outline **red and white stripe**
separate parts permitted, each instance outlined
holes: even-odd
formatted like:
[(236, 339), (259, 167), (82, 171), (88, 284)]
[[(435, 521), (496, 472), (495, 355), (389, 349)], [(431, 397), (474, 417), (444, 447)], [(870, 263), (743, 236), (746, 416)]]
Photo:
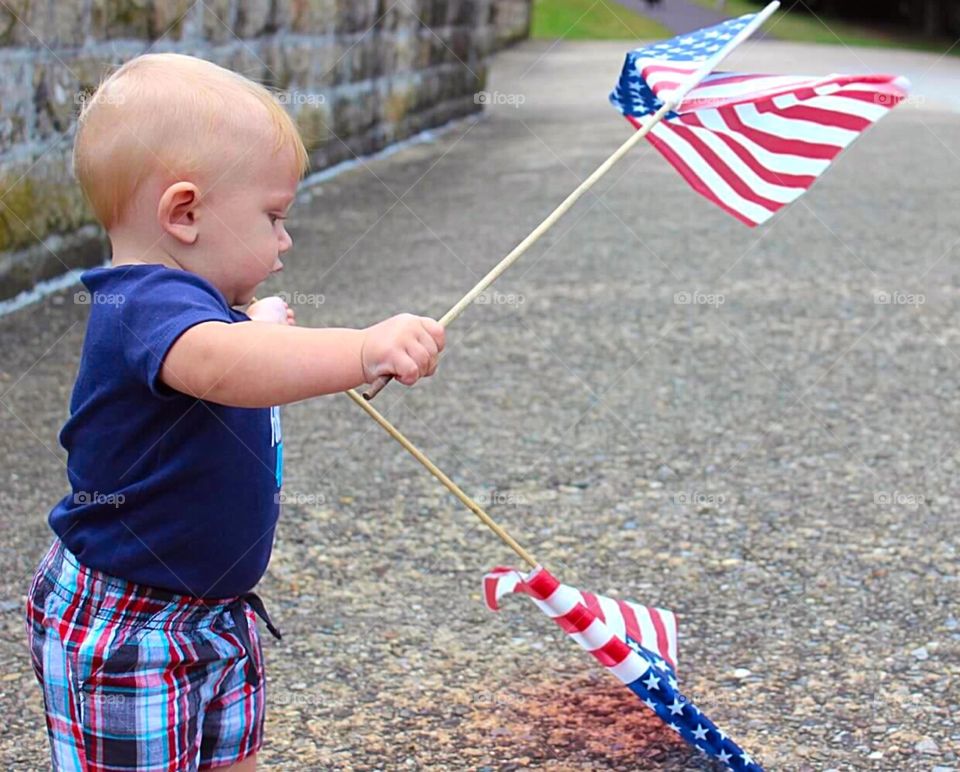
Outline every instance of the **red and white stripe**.
[[(691, 91), (677, 110), (679, 117), (660, 122), (647, 137), (694, 189), (748, 225), (756, 226), (804, 193), (844, 148), (906, 96), (908, 85), (904, 79), (893, 76), (831, 76), (820, 78), (714, 73)], [(638, 129), (642, 124), (637, 118), (627, 117)]]
[(626, 635), (663, 658), (676, 670), (677, 656), (677, 634), (676, 617), (672, 612), (584, 592), (561, 583), (544, 568), (538, 567), (526, 575), (512, 568), (496, 567), (484, 577), (485, 602), (491, 610), (498, 610), (500, 597), (513, 591), (528, 594), (545, 614), (550, 617), (572, 638), (626, 685), (643, 675), (649, 667), (647, 662), (625, 643)]
[(635, 65), (641, 76), (653, 92), (661, 101), (666, 102), (672, 98), (677, 89), (685, 85), (698, 69), (702, 63), (689, 63), (673, 62), (655, 59), (637, 59)]

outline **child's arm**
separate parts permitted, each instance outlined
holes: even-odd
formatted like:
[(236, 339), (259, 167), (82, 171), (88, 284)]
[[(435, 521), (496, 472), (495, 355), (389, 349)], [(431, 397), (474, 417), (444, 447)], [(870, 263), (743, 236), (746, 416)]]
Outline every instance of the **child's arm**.
[(372, 381), (382, 375), (392, 375), (408, 386), (435, 372), (438, 354), (444, 347), (444, 329), (437, 321), (402, 313), (363, 330), (337, 328), (323, 329), (259, 323), (229, 323), (214, 321), (197, 324), (183, 333), (171, 347), (162, 365), (159, 378), (167, 386), (188, 395), (226, 405), (242, 407), (267, 407), (345, 390)]

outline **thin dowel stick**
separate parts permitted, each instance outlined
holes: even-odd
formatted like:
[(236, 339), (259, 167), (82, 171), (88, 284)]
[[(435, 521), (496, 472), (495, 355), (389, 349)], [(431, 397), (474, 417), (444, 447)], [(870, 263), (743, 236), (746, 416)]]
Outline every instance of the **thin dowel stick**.
[[(600, 179), (676, 106), (676, 101), (672, 100), (665, 103), (658, 110), (588, 177), (525, 238), (452, 307), (438, 320), (445, 328), (453, 321), (486, 289), (515, 262), (552, 226)], [(391, 380), (393, 376), (381, 376), (362, 395), (368, 400), (372, 400)]]
[[(538, 226), (505, 257), (445, 314), (439, 321), (445, 327), (462, 313), (465, 308), (469, 305), (575, 204), (578, 199), (588, 190), (658, 123), (683, 100), (686, 95), (732, 51), (762, 25), (780, 6), (779, 0), (773, 0), (731, 39), (717, 56), (708, 59), (686, 80), (657, 111), (645, 121), (643, 126), (629, 138), (585, 180)], [(393, 377), (381, 376), (362, 394), (368, 400), (373, 399)]]
[(555, 210), (506, 256), (444, 315), (439, 321), (445, 327), (453, 321), (487, 288), (534, 244), (551, 227), (598, 181), (652, 129), (675, 105), (672, 101), (663, 105), (644, 126), (630, 137), (566, 198)]
[(392, 437), (401, 445), (437, 479), (462, 503), (469, 509), (521, 558), (532, 568), (538, 565), (534, 557), (518, 543), (454, 482), (414, 445), (362, 396), (355, 389), (348, 389), (345, 394), (359, 405)]

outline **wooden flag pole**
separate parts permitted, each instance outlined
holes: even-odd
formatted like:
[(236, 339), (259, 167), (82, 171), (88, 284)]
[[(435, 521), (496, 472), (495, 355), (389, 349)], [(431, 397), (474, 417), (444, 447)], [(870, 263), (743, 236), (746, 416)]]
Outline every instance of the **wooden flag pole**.
[[(528, 235), (442, 317), (438, 322), (445, 327), (455, 319), (488, 287), (538, 240), (551, 227), (602, 177), (627, 153), (676, 107), (691, 90), (724, 58), (763, 24), (780, 6), (779, 0), (773, 0), (731, 39), (717, 56), (708, 59), (673, 92), (668, 100), (651, 116), (644, 122), (642, 127), (629, 138), (587, 178)], [(367, 400), (373, 399), (393, 377), (381, 376), (362, 394)]]
[[(516, 261), (566, 213), (574, 204), (676, 106), (678, 100), (669, 100), (659, 109), (588, 177), (525, 238), (491, 270), (482, 279), (439, 319), (440, 324), (446, 327), (453, 321), (485, 290)], [(393, 376), (380, 376), (363, 394), (364, 399), (371, 400), (389, 383)]]
[(401, 445), (456, 497), (462, 503), (469, 509), (521, 558), (533, 569), (539, 565), (533, 556), (518, 543), (454, 482), (415, 446), (360, 394), (354, 388), (344, 392), (356, 403), (394, 439)]

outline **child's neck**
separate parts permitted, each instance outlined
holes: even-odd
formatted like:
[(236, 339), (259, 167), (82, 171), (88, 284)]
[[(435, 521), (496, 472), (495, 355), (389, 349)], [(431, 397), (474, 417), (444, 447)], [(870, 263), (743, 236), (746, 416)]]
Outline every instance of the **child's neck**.
[(120, 234), (110, 233), (111, 251), (111, 263), (114, 267), (122, 265), (148, 265), (157, 264), (176, 269), (184, 268), (175, 258), (156, 244), (146, 246), (138, 239), (126, 238)]

